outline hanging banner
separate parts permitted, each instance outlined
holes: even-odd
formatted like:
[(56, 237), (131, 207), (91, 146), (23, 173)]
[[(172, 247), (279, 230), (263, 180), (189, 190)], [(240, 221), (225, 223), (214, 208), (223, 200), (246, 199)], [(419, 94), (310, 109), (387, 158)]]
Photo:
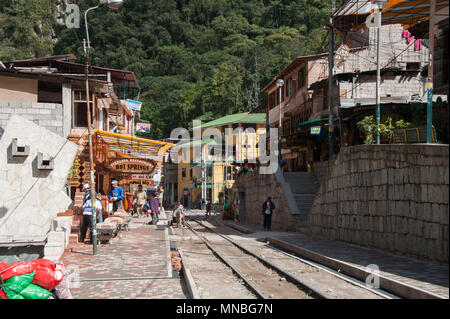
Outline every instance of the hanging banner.
[(119, 159), (115, 159), (111, 160), (109, 166), (113, 172), (127, 173), (146, 174), (152, 174), (157, 164), (151, 160), (140, 159), (134, 158), (121, 158)]
[(147, 123), (136, 123), (136, 133), (150, 133), (151, 124)]
[(142, 102), (135, 101), (130, 99), (127, 99), (126, 101), (126, 105), (130, 110), (139, 111), (141, 110)]

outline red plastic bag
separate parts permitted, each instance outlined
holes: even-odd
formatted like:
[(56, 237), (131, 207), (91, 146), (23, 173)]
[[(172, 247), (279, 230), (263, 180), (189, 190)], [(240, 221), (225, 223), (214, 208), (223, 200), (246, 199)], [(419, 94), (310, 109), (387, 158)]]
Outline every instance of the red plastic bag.
[(9, 266), (4, 269), (5, 270), (0, 270), (1, 277), (3, 281), (5, 281), (15, 276), (19, 276), (31, 273), (33, 269), (31, 262), (17, 262)]
[(0, 299), (6, 299), (6, 296), (4, 292), (2, 292), (4, 291), (0, 289)]
[(53, 262), (53, 261), (46, 259), (37, 259), (31, 262), (33, 270), (36, 271), (34, 278), (32, 283), (48, 290), (54, 289), (63, 279), (62, 264)]

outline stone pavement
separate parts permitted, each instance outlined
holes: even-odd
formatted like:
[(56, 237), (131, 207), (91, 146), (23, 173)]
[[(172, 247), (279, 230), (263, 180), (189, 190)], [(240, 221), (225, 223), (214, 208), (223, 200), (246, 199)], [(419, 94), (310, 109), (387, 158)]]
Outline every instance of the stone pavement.
[(262, 231), (262, 226), (244, 222), (236, 223), (227, 220), (226, 223), (254, 232), (243, 236), (251, 238), (273, 238), (278, 239), (313, 253), (346, 263), (356, 268), (363, 269), (372, 264), (379, 267), (380, 275), (392, 280), (397, 281), (440, 296), (444, 298), (449, 298), (449, 270), (448, 265), (439, 264), (410, 258), (378, 250), (337, 241), (326, 240), (313, 237), (298, 233), (275, 231), (270, 232), (266, 231)]
[[(71, 285), (70, 291), (75, 299), (148, 299), (152, 298), (159, 299), (184, 299), (188, 298), (187, 288), (179, 277), (173, 274), (171, 265), (167, 223), (163, 214), (158, 225), (146, 225), (152, 218), (134, 218), (130, 223), (128, 231), (122, 231), (121, 236), (113, 239), (110, 244), (98, 245), (97, 255), (92, 255), (92, 245), (78, 244), (70, 252), (66, 252), (61, 258), (64, 264), (71, 273), (74, 281)], [(77, 271), (79, 276), (77, 281)]]

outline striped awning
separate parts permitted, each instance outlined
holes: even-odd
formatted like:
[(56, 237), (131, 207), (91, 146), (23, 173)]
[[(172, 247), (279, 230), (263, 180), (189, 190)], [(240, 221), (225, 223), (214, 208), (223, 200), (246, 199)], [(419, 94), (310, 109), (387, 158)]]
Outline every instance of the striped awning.
[[(430, 11), (430, 0), (390, 0), (385, 7), (382, 12), (382, 24), (401, 24), (407, 27), (411, 26), (415, 24), (420, 21), (427, 20), (429, 19)], [(436, 0), (436, 11), (441, 9), (449, 5), (449, 0)]]
[[(395, 24), (401, 24), (406, 28), (407, 28), (421, 21), (428, 20), (430, 12), (430, 0), (388, 0), (382, 11), (382, 25)], [(375, 1), (371, 0), (350, 0), (333, 14), (333, 18), (335, 25), (347, 28), (351, 27), (352, 28), (364, 27), (366, 17), (370, 14), (374, 12)], [(448, 6), (450, 0), (436, 0), (436, 11)]]
[(122, 155), (139, 158), (148, 159), (152, 159), (159, 162), (163, 162), (164, 156), (169, 149), (176, 144), (153, 140), (119, 134), (100, 130), (96, 130), (97, 137), (101, 138), (104, 142), (108, 144), (110, 151), (117, 153), (118, 155)]

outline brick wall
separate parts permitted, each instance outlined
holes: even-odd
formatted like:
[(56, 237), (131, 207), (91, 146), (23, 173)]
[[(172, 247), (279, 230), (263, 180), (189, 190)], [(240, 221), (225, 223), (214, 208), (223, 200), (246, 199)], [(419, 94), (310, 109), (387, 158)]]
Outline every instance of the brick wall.
[(362, 145), (343, 148), (333, 166), (330, 178), (322, 183), (311, 211), (309, 222), (309, 231), (311, 235), (334, 240), (338, 240), (381, 249), (414, 257), (448, 263), (449, 183), (449, 145), (390, 145)]
[(0, 101), (0, 138), (10, 117), (14, 114), (16, 114), (41, 126), (63, 137), (63, 112), (62, 104), (48, 103), (13, 102)]

